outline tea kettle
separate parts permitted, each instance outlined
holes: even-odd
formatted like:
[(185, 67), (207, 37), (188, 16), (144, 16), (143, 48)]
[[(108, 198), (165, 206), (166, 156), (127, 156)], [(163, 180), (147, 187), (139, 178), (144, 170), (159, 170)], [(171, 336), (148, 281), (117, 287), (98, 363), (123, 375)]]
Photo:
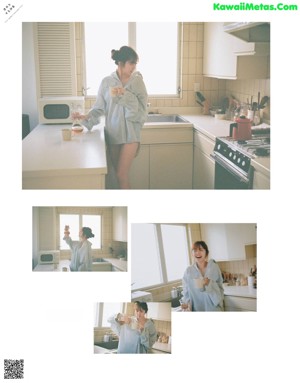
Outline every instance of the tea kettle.
[(252, 133), (251, 129), (252, 125), (252, 121), (244, 116), (239, 116), (241, 117), (237, 118), (235, 123), (230, 124), (230, 137), (237, 140), (248, 140), (252, 138)]

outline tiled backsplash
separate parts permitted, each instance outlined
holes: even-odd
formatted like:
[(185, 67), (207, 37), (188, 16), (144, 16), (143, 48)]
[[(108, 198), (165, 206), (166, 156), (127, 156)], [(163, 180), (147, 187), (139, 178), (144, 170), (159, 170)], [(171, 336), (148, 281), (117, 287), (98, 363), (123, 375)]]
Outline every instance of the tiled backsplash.
[(246, 260), (237, 261), (223, 262), (218, 262), (220, 268), (222, 272), (226, 272), (228, 273), (242, 275), (240, 276), (247, 277), (249, 274), (251, 269), (255, 265), (257, 265), (257, 256), (256, 252), (257, 250), (257, 246), (255, 245), (250, 245), (246, 246)]

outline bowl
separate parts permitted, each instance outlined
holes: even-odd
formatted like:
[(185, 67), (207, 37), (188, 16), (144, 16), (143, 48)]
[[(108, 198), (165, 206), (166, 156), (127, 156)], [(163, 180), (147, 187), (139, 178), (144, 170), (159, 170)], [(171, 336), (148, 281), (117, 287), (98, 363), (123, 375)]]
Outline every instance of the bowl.
[(81, 126), (73, 126), (72, 129), (73, 132), (76, 133), (81, 133), (83, 131), (83, 127)]

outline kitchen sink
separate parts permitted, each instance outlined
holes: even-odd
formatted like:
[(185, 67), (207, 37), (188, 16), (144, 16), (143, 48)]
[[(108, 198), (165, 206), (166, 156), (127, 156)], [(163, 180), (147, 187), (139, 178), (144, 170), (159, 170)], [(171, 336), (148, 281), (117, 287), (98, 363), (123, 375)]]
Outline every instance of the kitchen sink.
[(118, 347), (118, 343), (119, 341), (117, 340), (113, 340), (108, 342), (103, 342), (95, 343), (95, 345), (100, 347), (105, 348), (109, 350), (117, 349)]
[(151, 123), (188, 123), (188, 121), (176, 114), (165, 115), (161, 114), (148, 114), (146, 122)]
[(105, 259), (101, 258), (95, 258), (94, 260), (93, 258), (93, 263), (103, 262), (107, 262)]

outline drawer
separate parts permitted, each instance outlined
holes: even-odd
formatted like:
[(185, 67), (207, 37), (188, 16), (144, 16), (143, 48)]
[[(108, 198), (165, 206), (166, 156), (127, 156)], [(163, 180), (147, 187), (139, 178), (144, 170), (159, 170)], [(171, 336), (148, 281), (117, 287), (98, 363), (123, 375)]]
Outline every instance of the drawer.
[(194, 131), (194, 145), (200, 149), (203, 152), (208, 155), (209, 155), (213, 152), (215, 144), (214, 141), (213, 141), (200, 133), (196, 131)]
[(193, 143), (193, 127), (181, 127), (171, 126), (173, 127), (161, 128), (150, 128), (142, 129), (141, 134), (141, 144), (155, 144), (176, 143)]

